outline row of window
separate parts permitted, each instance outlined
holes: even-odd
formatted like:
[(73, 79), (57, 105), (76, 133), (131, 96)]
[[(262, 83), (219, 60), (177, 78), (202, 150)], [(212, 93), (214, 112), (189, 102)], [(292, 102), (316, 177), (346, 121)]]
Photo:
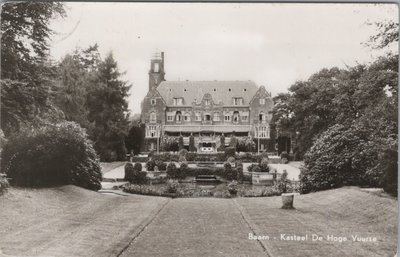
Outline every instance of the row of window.
[[(235, 98), (237, 97), (233, 98), (233, 105), (239, 106), (244, 104), (243, 98)], [(182, 106), (183, 104), (183, 98), (173, 98), (173, 105), (176, 106)], [(266, 99), (262, 98), (258, 100), (260, 105), (265, 105), (265, 100)], [(211, 103), (212, 102), (208, 99), (205, 100), (205, 105), (210, 105)], [(151, 105), (156, 105), (156, 99), (151, 99)]]
[(147, 125), (146, 133), (146, 137), (160, 137), (160, 129), (159, 131), (158, 126), (150, 125), (148, 127)]
[[(270, 138), (270, 130), (269, 126), (258, 126), (260, 127), (255, 127), (255, 136), (258, 138)], [(150, 137), (155, 138), (160, 137), (160, 131), (158, 126), (152, 125), (148, 125), (146, 131), (146, 137)]]
[[(175, 119), (176, 123), (181, 123), (182, 121), (189, 122), (191, 121), (191, 116), (188, 114), (182, 115), (180, 111), (179, 111), (174, 115), (167, 115), (167, 121), (169, 122), (173, 122), (175, 117)], [(241, 119), (242, 122), (247, 122), (248, 120), (248, 115), (242, 115), (240, 116), (238, 112), (234, 112), (232, 116), (228, 114), (224, 114), (224, 121), (227, 122), (231, 122), (231, 119), (234, 123), (238, 123)], [(155, 112), (151, 112), (150, 115), (150, 123), (156, 123), (157, 121), (157, 116)], [(259, 119), (260, 123), (265, 123), (266, 121), (266, 116), (262, 111), (259, 115)], [(220, 115), (217, 111), (213, 115), (213, 121), (220, 121)], [(202, 121), (202, 115), (199, 113), (195, 113), (195, 121)], [(211, 121), (211, 114), (205, 114), (204, 117), (204, 121)]]

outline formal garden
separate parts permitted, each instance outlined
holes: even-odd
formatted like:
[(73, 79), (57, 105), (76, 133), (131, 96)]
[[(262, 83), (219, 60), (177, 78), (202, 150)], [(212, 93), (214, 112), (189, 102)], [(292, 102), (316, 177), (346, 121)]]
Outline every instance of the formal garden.
[[(293, 182), (287, 178), (287, 172), (277, 173), (277, 170), (270, 167), (268, 153), (264, 152), (258, 155), (249, 153), (236, 153), (234, 147), (227, 147), (224, 152), (220, 152), (213, 154), (203, 154), (191, 152), (183, 149), (176, 153), (151, 153), (146, 157), (130, 158), (138, 162), (127, 162), (124, 168), (125, 172), (124, 180), (130, 182), (122, 187), (125, 192), (148, 195), (175, 197), (214, 197), (227, 198), (239, 196), (248, 197), (273, 196), (289, 192), (298, 192), (298, 182)], [(278, 160), (286, 162), (287, 153), (283, 152)], [(245, 171), (243, 163), (248, 163)], [(146, 161), (143, 168), (141, 161)]]

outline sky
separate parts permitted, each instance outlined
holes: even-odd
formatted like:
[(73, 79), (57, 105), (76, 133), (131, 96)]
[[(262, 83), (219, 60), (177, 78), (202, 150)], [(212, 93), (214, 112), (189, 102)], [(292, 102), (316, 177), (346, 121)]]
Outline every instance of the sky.
[(281, 92), (286, 92), (291, 85), (299, 80), (306, 80), (309, 76), (323, 68), (339, 67), (344, 68), (358, 63), (367, 64), (382, 55), (382, 51), (373, 50), (363, 44), (372, 35), (376, 33), (376, 27), (366, 24), (378, 21), (398, 21), (398, 10), (396, 4), (329, 4), (237, 3), (81, 3), (66, 3), (67, 17), (52, 20), (51, 28), (57, 33), (52, 37), (50, 53), (53, 59), (57, 61), (67, 54), (73, 52), (77, 47), (84, 48), (97, 43), (102, 57), (111, 51), (119, 66), (120, 70), (126, 72), (123, 77), (131, 86), (128, 102), (132, 114), (140, 113), (140, 103), (148, 91), (148, 75), (151, 57), (157, 52), (163, 51), (165, 55), (165, 64), (166, 80), (252, 80), (258, 85), (263, 85), (274, 96)]

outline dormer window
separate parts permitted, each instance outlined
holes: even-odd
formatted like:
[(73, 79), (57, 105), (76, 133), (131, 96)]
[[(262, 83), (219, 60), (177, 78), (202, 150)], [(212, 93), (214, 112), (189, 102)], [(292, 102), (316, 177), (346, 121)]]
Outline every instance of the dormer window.
[(151, 105), (156, 105), (156, 99), (151, 99)]
[(243, 98), (239, 98), (235, 97), (237, 98), (233, 98), (233, 104), (236, 105), (243, 105)]
[(264, 98), (260, 98), (259, 101), (260, 105), (265, 105), (265, 99)]
[(210, 100), (206, 99), (205, 101), (205, 105), (210, 105)]
[(182, 105), (183, 105), (183, 98), (174, 98), (173, 101), (173, 105), (177, 106)]

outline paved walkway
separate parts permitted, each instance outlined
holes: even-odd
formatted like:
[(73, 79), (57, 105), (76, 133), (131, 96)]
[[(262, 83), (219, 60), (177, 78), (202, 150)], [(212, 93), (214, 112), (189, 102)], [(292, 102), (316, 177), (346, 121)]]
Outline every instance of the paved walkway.
[(233, 200), (226, 199), (204, 198), (185, 198), (171, 200), (151, 223), (131, 244), (121, 255), (125, 257), (132, 256), (161, 256), (165, 257), (172, 256), (262, 256), (269, 256), (258, 240), (248, 240), (248, 235), (253, 232), (250, 227), (246, 222), (241, 212)]

